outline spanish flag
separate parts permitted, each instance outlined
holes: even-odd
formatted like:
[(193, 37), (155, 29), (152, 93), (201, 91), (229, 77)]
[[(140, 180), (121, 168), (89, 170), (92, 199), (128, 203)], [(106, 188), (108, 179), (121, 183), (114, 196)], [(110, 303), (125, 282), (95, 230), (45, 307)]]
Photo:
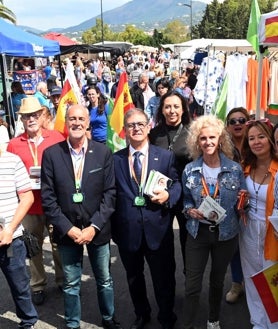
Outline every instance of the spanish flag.
[(261, 15), (259, 26), (259, 43), (260, 45), (269, 46), (277, 45), (278, 41), (278, 9), (274, 10), (274, 11)]
[(277, 263), (263, 270), (256, 274), (251, 277), (261, 298), (263, 304), (268, 315), (269, 319), (271, 323), (278, 322), (278, 261)]
[(55, 120), (54, 129), (59, 131), (60, 132), (65, 136), (63, 137), (67, 137), (68, 133), (65, 124), (65, 118), (66, 112), (69, 106), (73, 105), (78, 103), (78, 100), (73, 89), (72, 88), (70, 83), (68, 79), (67, 79), (63, 87), (62, 92), (60, 99), (56, 116)]
[(277, 16), (271, 17), (266, 19), (265, 24), (265, 38), (266, 36), (265, 42), (278, 43), (278, 14)]
[(107, 140), (107, 144), (113, 152), (115, 152), (125, 147), (126, 145), (124, 128), (124, 115), (129, 109), (134, 108), (134, 106), (129, 90), (128, 81), (126, 72), (122, 72), (120, 77), (119, 82), (117, 89), (115, 101), (113, 106), (112, 100), (109, 100), (110, 108), (111, 110), (108, 116), (108, 127)]

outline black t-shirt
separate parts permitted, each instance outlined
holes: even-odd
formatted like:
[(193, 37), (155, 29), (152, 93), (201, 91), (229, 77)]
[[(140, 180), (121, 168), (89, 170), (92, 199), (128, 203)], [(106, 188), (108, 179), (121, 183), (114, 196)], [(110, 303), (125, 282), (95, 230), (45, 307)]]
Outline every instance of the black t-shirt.
[(179, 133), (174, 142), (173, 141), (178, 132), (180, 125), (177, 126), (159, 125), (151, 129), (149, 136), (150, 143), (154, 145), (159, 146), (165, 149), (172, 149), (176, 157), (176, 167), (181, 178), (182, 173), (186, 164), (192, 161), (188, 153), (186, 142), (186, 139), (188, 134), (188, 130), (186, 126), (183, 126)]

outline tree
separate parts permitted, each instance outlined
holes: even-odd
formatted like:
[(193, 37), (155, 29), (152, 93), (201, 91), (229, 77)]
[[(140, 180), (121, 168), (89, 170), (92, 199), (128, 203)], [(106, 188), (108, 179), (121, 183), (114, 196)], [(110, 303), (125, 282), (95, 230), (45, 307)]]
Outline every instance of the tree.
[(133, 25), (126, 25), (125, 30), (122, 32), (121, 32), (118, 34), (119, 40), (128, 42), (132, 43), (136, 45), (150, 45), (150, 36), (149, 36), (142, 30), (137, 28)]
[(96, 20), (96, 25), (82, 34), (82, 40), (84, 43), (91, 44), (101, 42), (104, 40), (114, 41), (114, 34), (107, 24), (103, 24), (103, 27), (102, 25), (102, 21), (99, 17)]
[[(251, 0), (241, 1), (243, 0), (225, 0), (221, 3), (217, 0), (213, 0), (206, 8), (204, 15), (200, 23), (192, 28), (194, 38), (227, 38), (244, 39), (246, 38), (251, 8)], [(262, 14), (273, 10), (275, 0), (257, 0)]]
[(16, 16), (11, 10), (4, 6), (4, 1), (2, 0), (0, 0), (0, 17), (4, 19), (6, 19), (13, 23), (14, 24), (16, 24)]
[(188, 40), (188, 34), (189, 28), (188, 28), (179, 20), (174, 20), (169, 23), (168, 23), (163, 31), (164, 40), (165, 39), (169, 40), (168, 41), (168, 43), (178, 43), (186, 41), (187, 38)]

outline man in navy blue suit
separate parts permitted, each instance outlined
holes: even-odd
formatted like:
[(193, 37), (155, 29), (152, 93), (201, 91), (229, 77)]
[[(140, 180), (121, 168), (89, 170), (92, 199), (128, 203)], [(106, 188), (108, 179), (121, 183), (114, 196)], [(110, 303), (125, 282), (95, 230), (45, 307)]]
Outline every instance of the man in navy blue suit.
[[(149, 144), (148, 135), (151, 126), (147, 116), (141, 109), (131, 109), (124, 116), (124, 128), (130, 144), (127, 148), (119, 151), (114, 154), (117, 197), (116, 202), (116, 209), (112, 221), (112, 236), (119, 249), (120, 256), (126, 272), (131, 298), (134, 306), (136, 318), (130, 329), (141, 329), (150, 321), (151, 307), (148, 300), (144, 275), (144, 260), (148, 263), (152, 278), (156, 300), (159, 308), (158, 319), (163, 329), (173, 328), (177, 317), (173, 311), (175, 295), (175, 274), (174, 239), (170, 208), (174, 206), (180, 198), (181, 186), (174, 162), (174, 153)], [(172, 181), (172, 185), (167, 189), (160, 189), (154, 190), (154, 196), (150, 197), (142, 193), (149, 173), (153, 169), (169, 177)]]
[(121, 329), (120, 324), (114, 319), (114, 296), (113, 283), (110, 271), (110, 241), (111, 233), (110, 216), (114, 212), (115, 202), (115, 182), (112, 152), (103, 144), (88, 140), (86, 136), (86, 131), (89, 126), (89, 110), (81, 105), (72, 105), (66, 113), (66, 124), (69, 135), (67, 140), (46, 149), (43, 155), (41, 179), (42, 183), (42, 201), (46, 216), (54, 228), (54, 241), (58, 244), (64, 275), (64, 282), (63, 286), (66, 329), (80, 329), (81, 308), (80, 295), (82, 269), (83, 249), (86, 244), (89, 260), (96, 279), (99, 306), (102, 317), (102, 324), (105, 329)]

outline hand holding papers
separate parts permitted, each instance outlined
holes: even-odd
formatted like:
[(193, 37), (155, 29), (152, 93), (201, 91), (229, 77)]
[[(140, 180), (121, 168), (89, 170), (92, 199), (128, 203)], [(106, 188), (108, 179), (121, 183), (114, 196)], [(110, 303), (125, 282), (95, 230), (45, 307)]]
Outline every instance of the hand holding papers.
[(214, 222), (216, 226), (217, 225), (222, 221), (223, 221), (226, 216), (226, 210), (219, 205), (212, 197), (208, 196), (206, 196), (203, 200), (198, 210), (203, 213), (204, 218), (211, 222)]
[(172, 180), (168, 177), (158, 171), (154, 170), (151, 170), (149, 174), (148, 179), (145, 186), (144, 191), (145, 194), (152, 197), (156, 195), (153, 192), (153, 191), (158, 189), (162, 190), (166, 190), (167, 189), (171, 186), (172, 182)]

